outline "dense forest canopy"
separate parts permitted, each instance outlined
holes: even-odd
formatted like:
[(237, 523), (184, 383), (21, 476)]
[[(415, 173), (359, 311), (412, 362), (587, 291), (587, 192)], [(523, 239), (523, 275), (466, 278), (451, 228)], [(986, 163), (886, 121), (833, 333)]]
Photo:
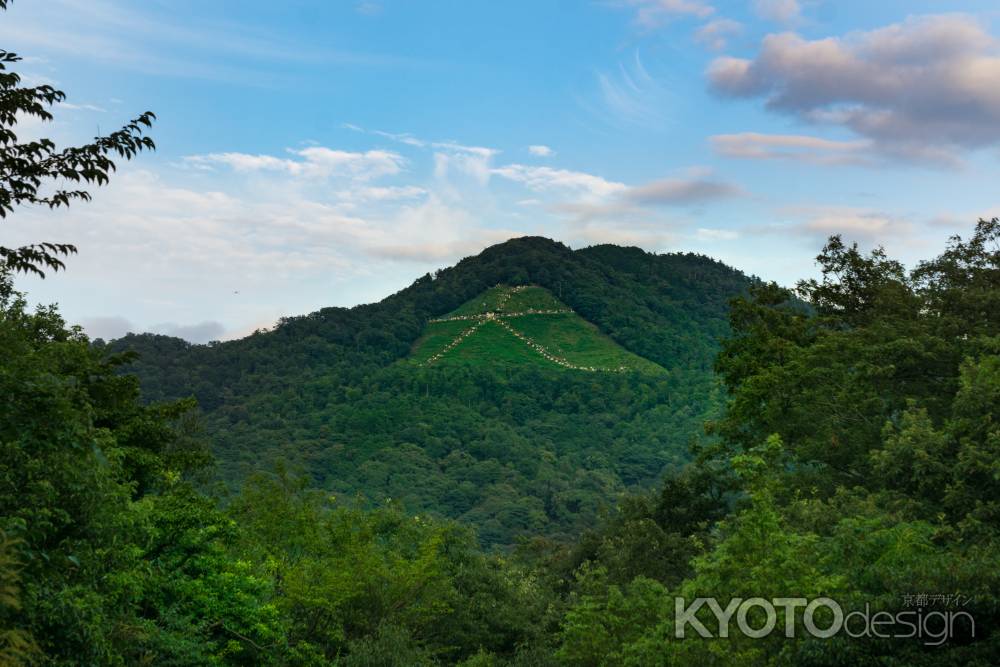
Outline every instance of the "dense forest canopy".
[[(390, 500), (373, 508), (314, 489), (314, 480), (278, 468), (252, 473), (236, 495), (212, 496), (208, 445), (187, 402), (142, 404), (136, 377), (120, 373), (126, 358), (68, 328), (51, 307), (31, 312), (6, 277), (0, 289), (0, 335), (4, 348), (0, 421), (0, 508), (5, 536), (0, 544), (0, 648), (6, 662), (55, 664), (628, 665), (750, 664), (759, 665), (992, 665), (1000, 655), (997, 504), (1000, 384), (1000, 250), (1000, 221), (982, 221), (970, 240), (955, 239), (944, 253), (908, 272), (880, 251), (867, 255), (834, 237), (819, 258), (823, 278), (802, 283), (793, 291), (762, 283), (732, 303), (731, 330), (715, 364), (727, 391), (724, 411), (708, 425), (713, 437), (694, 446), (689, 464), (668, 472), (656, 490), (626, 495), (603, 521), (578, 535), (525, 539), (508, 555), (485, 554), (467, 525), (438, 519)], [(847, 609), (940, 611), (933, 599), (955, 599), (976, 623), (958, 625), (944, 638), (929, 624), (923, 637), (836, 636), (820, 640), (802, 632), (802, 615), (791, 617), (795, 637), (674, 638), (674, 599), (678, 597), (832, 597)]]
[[(867, 255), (834, 236), (818, 258), (823, 278), (803, 281), (792, 291), (773, 285), (756, 285), (750, 298), (735, 300), (731, 313), (733, 331), (715, 365), (730, 394), (723, 417), (708, 424), (719, 439), (698, 453), (693, 464), (676, 478), (666, 480), (662, 493), (622, 504), (620, 515), (598, 534), (584, 539), (566, 566), (578, 568), (571, 605), (563, 621), (559, 654), (571, 664), (826, 664), (988, 665), (998, 661), (998, 460), (1000, 441), (995, 409), (1000, 403), (1000, 310), (1000, 221), (980, 221), (971, 239), (954, 238), (945, 252), (909, 271), (878, 249)], [(885, 637), (838, 635), (830, 639), (732, 636), (727, 640), (673, 640), (672, 595), (729, 598), (832, 597), (847, 609), (933, 615), (961, 609), (975, 617), (942, 633), (940, 617), (934, 615), (936, 640), (924, 625), (919, 640), (898, 622)]]
[[(635, 248), (600, 246), (574, 251), (554, 241), (536, 237), (510, 240), (418, 281), (379, 303), (350, 309), (332, 308), (283, 321), (274, 328), (240, 340), (201, 346), (156, 335), (129, 336), (109, 343), (108, 350), (138, 352), (138, 359), (125, 370), (138, 374), (144, 396), (152, 400), (195, 397), (202, 411), (205, 431), (219, 460), (221, 476), (235, 488), (249, 475), (278, 461), (309, 476), (316, 488), (378, 502), (390, 497), (411, 511), (464, 520), (475, 527), (485, 546), (511, 546), (520, 538), (541, 534), (568, 539), (590, 525), (628, 489), (646, 488), (686, 461), (688, 441), (703, 435), (703, 422), (721, 406), (721, 391), (711, 369), (721, 338), (727, 333), (727, 300), (746, 291), (753, 281), (714, 260), (691, 254), (654, 255)], [(448, 314), (499, 285), (536, 285), (601, 329), (595, 332), (639, 362), (624, 373), (583, 373), (554, 365), (508, 365), (496, 362), (485, 348), (474, 364), (416, 366), (406, 361), (431, 319)], [(637, 354), (655, 362), (644, 367)]]

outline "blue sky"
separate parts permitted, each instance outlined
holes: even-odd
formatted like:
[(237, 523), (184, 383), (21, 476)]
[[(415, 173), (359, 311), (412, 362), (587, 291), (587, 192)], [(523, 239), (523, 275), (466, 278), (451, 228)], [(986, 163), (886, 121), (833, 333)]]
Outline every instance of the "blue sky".
[(23, 124), (21, 137), (50, 136), (62, 144), (83, 142), (149, 108), (157, 113), (156, 151), (125, 165), (93, 202), (57, 212), (22, 210), (3, 223), (4, 246), (43, 240), (75, 243), (80, 250), (62, 273), (18, 280), (34, 301), (59, 302), (66, 317), (99, 337), (154, 330), (199, 341), (240, 336), (284, 316), (381, 299), (423, 274), (513, 236), (538, 233), (577, 247), (604, 242), (637, 245), (651, 251), (698, 251), (786, 285), (814, 272), (813, 259), (828, 233), (886, 248), (909, 263), (937, 253), (949, 235), (968, 232), (978, 217), (1000, 214), (997, 161), (1000, 142), (1000, 44), (995, 1), (853, 0), (610, 0), (602, 2), (228, 1), (17, 0), (1, 19), (5, 47), (27, 57), (18, 70), (29, 83), (52, 82), (70, 95), (52, 124)]

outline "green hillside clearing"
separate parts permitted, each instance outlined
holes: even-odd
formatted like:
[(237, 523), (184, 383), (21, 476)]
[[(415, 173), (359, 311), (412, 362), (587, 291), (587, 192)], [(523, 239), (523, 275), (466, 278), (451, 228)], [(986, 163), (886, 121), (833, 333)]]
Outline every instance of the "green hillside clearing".
[(653, 373), (664, 371), (660, 366), (624, 349), (590, 323), (581, 318), (544, 288), (533, 286), (512, 287), (499, 285), (477, 296), (443, 317), (430, 320), (423, 335), (414, 345), (409, 362), (423, 366), (440, 365), (473, 365), (524, 364), (591, 372), (614, 372), (637, 371)]

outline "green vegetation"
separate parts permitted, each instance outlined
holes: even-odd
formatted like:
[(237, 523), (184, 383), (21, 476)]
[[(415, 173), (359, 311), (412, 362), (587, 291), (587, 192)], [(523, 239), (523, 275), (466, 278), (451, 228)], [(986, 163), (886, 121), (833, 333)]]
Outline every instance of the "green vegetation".
[(585, 322), (543, 288), (535, 286), (497, 286), (470, 300), (451, 313), (429, 321), (425, 332), (415, 344), (410, 360), (418, 366), (466, 365), (494, 367), (509, 364), (531, 365), (548, 369), (557, 368), (580, 371), (621, 372), (629, 371), (662, 372), (662, 368), (627, 351), (592, 325)]
[[(726, 410), (709, 424), (713, 438), (693, 446), (691, 463), (670, 469), (657, 490), (621, 495), (616, 509), (600, 520), (591, 505), (616, 494), (606, 470), (637, 479), (648, 466), (628, 446), (663, 407), (664, 395), (638, 396), (644, 375), (529, 372), (485, 375), (463, 368), (433, 370), (393, 364), (338, 419), (356, 441), (377, 442), (403, 432), (408, 443), (381, 449), (358, 463), (342, 447), (316, 468), (329, 470), (328, 489), (352, 478), (383, 495), (375, 504), (318, 490), (313, 477), (296, 477), (280, 466), (250, 473), (237, 494), (215, 495), (205, 439), (187, 401), (143, 406), (134, 377), (119, 374), (124, 358), (68, 329), (51, 307), (30, 313), (6, 276), (0, 283), (0, 344), (10, 352), (0, 362), (0, 531), (0, 654), (6, 664), (343, 665), (787, 665), (992, 665), (1000, 654), (1000, 523), (998, 519), (1000, 436), (994, 414), (1000, 399), (1000, 221), (993, 220), (909, 274), (879, 252), (866, 256), (834, 238), (820, 257), (824, 279), (801, 283), (796, 293), (762, 284), (732, 306), (732, 332), (716, 363), (729, 392)], [(808, 637), (800, 614), (792, 620), (795, 636), (674, 639), (674, 597), (832, 597), (847, 610), (906, 611), (920, 595), (957, 595), (977, 625), (958, 624), (940, 647), (918, 638)], [(579, 425), (596, 400), (636, 411), (632, 421), (604, 417), (619, 429), (602, 461), (582, 446)], [(512, 404), (506, 420), (482, 421), (479, 416), (528, 394), (530, 387), (550, 404)], [(507, 555), (485, 554), (478, 543), (504, 544), (514, 526), (526, 537)], [(433, 518), (441, 507), (455, 507), (461, 522)], [(559, 415), (568, 390), (580, 412)], [(542, 483), (543, 494), (518, 494)]]
[(525, 311), (533, 309), (540, 310), (564, 310), (568, 307), (556, 298), (546, 289), (538, 286), (528, 285), (515, 286), (505, 285), (497, 285), (472, 298), (453, 311), (443, 316), (445, 318), (468, 315), (477, 315), (492, 311), (511, 313)]
[(409, 360), (418, 366), (425, 365), (431, 357), (442, 352), (462, 334), (470, 330), (477, 325), (479, 321), (459, 320), (446, 321), (429, 323), (424, 333), (414, 344)]
[[(729, 665), (995, 665), (1000, 655), (1000, 220), (980, 221), (971, 240), (953, 239), (944, 253), (909, 272), (879, 249), (867, 255), (833, 237), (818, 258), (823, 276), (790, 289), (755, 283), (707, 258), (602, 246), (576, 251), (543, 239), (522, 239), (495, 246), (374, 305), (320, 311), (232, 343), (196, 346), (158, 335), (94, 342), (63, 321), (54, 306), (32, 309), (12, 285), (13, 272), (57, 268), (65, 247), (44, 244), (0, 251), (0, 665), (482, 667)], [(938, 595), (955, 597), (976, 625), (957, 624), (939, 646), (894, 622), (877, 635), (811, 638), (799, 613), (766, 637), (674, 638), (674, 598), (832, 597), (848, 611), (933, 613)], [(586, 373), (522, 363), (482, 363), (483, 354), (519, 359), (522, 341), (493, 319), (469, 348), (476, 363), (421, 367), (404, 361), (425, 326), (497, 284), (542, 286), (522, 292), (521, 308), (558, 294), (578, 315), (514, 317), (510, 325), (566, 355), (636, 355), (658, 365), (658, 372)], [(46, 202), (17, 183), (36, 183), (39, 165), (30, 159), (7, 162), (2, 202), (56, 204), (83, 194)], [(20, 91), (8, 74), (0, 124), (9, 140), (18, 104), (52, 105), (58, 95)], [(442, 341), (459, 328), (427, 329)]]
[(225, 505), (200, 491), (210, 459), (189, 418), (190, 403), (141, 406), (135, 378), (116, 373), (123, 357), (106, 357), (48, 308), (29, 313), (21, 296), (12, 291), (8, 274), (0, 272), (0, 344), (6, 353), (0, 363), (0, 553), (0, 659), (4, 665), (423, 665), (458, 662), (481, 651), (507, 655), (539, 632), (529, 624), (541, 613), (541, 591), (517, 566), (481, 553), (469, 528), (404, 514), (393, 504), (368, 512), (309, 489), (283, 472), (256, 475)]
[[(694, 463), (656, 494), (624, 502), (616, 519), (583, 540), (558, 570), (576, 573), (556, 652), (569, 665), (751, 664), (756, 665), (991, 665), (1000, 658), (1000, 486), (1000, 433), (996, 418), (1000, 386), (1000, 220), (980, 222), (971, 240), (954, 239), (945, 253), (908, 273), (880, 250), (865, 255), (834, 236), (818, 258), (824, 277), (800, 283), (795, 292), (764, 284), (732, 307), (733, 331), (716, 364), (731, 396), (724, 417), (710, 424), (719, 441), (699, 451)], [(719, 597), (723, 606), (733, 597), (832, 597), (848, 611), (919, 612), (928, 615), (960, 609), (974, 616), (976, 634), (963, 618), (939, 647), (930, 635), (941, 631), (940, 619), (922, 638), (809, 637), (797, 616), (795, 640), (776, 632), (761, 640), (734, 633), (726, 640), (673, 639), (673, 595)], [(911, 629), (902, 622), (881, 626), (884, 634), (906, 635)], [(959, 603), (933, 602), (935, 596), (959, 595)]]
[[(413, 361), (425, 365), (432, 363), (437, 366), (454, 365), (465, 365), (490, 367), (511, 364), (545, 365), (545, 359), (533, 353), (528, 347), (498, 323), (493, 320), (479, 323), (464, 322), (462, 332), (467, 331), (478, 324), (473, 333), (466, 337), (452, 349), (448, 350), (447, 345), (435, 350), (428, 345), (418, 345), (413, 356)], [(428, 324), (428, 328), (432, 329), (450, 322)], [(443, 354), (439, 360), (433, 360), (436, 354)]]
[(445, 318), (461, 316), (479, 315), (488, 312), (498, 310), (504, 297), (508, 295), (509, 287), (504, 285), (498, 285), (485, 290), (482, 294), (476, 295), (460, 306), (452, 311), (444, 315)]
[(650, 373), (663, 372), (660, 366), (631, 353), (617, 345), (595, 327), (579, 318), (571, 315), (529, 316), (513, 316), (509, 321), (510, 326), (527, 337), (544, 345), (550, 352), (579, 366), (603, 369), (615, 369), (622, 368)]
[[(155, 401), (195, 397), (222, 478), (235, 493), (247, 477), (280, 463), (307, 476), (313, 486), (343, 496), (358, 497), (373, 506), (391, 497), (412, 511), (471, 523), (483, 546), (508, 548), (535, 534), (565, 540), (592, 525), (629, 489), (649, 488), (688, 459), (687, 446), (722, 405), (722, 392), (710, 367), (726, 328), (726, 302), (751, 284), (743, 275), (709, 259), (693, 255), (653, 255), (631, 248), (571, 250), (547, 239), (521, 238), (488, 249), (377, 303), (350, 309), (332, 308), (282, 322), (274, 329), (237, 341), (201, 346), (161, 336), (130, 336), (104, 346), (109, 352), (136, 351), (140, 357), (126, 369), (139, 375), (145, 399)], [(550, 361), (493, 321), (447, 354), (448, 363), (417, 366), (473, 322), (431, 322), (477, 302), (498, 285), (535, 285), (510, 295), (516, 307), (549, 306), (561, 289), (567, 307), (579, 314), (533, 315), (556, 323), (538, 336), (566, 358), (636, 369), (616, 373), (572, 371)], [(510, 323), (518, 330), (529, 317)], [(506, 288), (493, 291), (498, 300)]]

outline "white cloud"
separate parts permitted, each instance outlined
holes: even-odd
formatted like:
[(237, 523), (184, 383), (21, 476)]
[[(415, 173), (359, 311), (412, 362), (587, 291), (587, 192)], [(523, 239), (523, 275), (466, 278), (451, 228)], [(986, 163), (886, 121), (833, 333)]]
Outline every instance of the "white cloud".
[(186, 162), (197, 167), (204, 167), (209, 168), (214, 164), (226, 165), (235, 170), (244, 172), (265, 170), (282, 171), (293, 173), (299, 170), (301, 165), (290, 160), (267, 155), (255, 155), (232, 152), (188, 156), (184, 158)]
[(543, 145), (529, 145), (528, 148), (529, 153), (534, 156), (541, 157), (552, 157), (555, 153), (549, 146)]
[(461, 239), (435, 241), (419, 240), (403, 243), (389, 243), (374, 247), (370, 251), (373, 256), (387, 259), (414, 262), (453, 262), (462, 258), (477, 254), (487, 247), (514, 238), (524, 236), (523, 232), (512, 230), (474, 230)]
[(990, 220), (994, 218), (1000, 218), (1000, 205), (992, 205), (960, 212), (953, 210), (942, 212), (935, 215), (928, 221), (928, 225), (933, 228), (953, 229), (958, 230), (963, 234), (969, 231), (977, 220)]
[(872, 31), (853, 33), (845, 37), (808, 40), (792, 32), (767, 36), (755, 59), (717, 58), (708, 70), (710, 86), (719, 94), (734, 97), (763, 97), (771, 111), (792, 115), (807, 122), (844, 127), (873, 142), (873, 147), (888, 157), (955, 165), (963, 150), (1000, 145), (1000, 45), (976, 20), (964, 16), (946, 15), (917, 18)]
[(470, 151), (444, 151), (434, 153), (434, 175), (443, 184), (450, 185), (451, 176), (455, 174), (470, 177), (481, 186), (487, 185), (492, 174), (491, 167), (492, 152), (481, 153)]
[[(834, 234), (842, 234), (846, 240), (856, 240), (872, 243), (882, 243), (890, 241), (897, 244), (913, 236), (914, 226), (912, 222), (903, 217), (874, 209), (845, 206), (788, 206), (779, 213), (792, 222), (791, 231), (815, 238), (818, 243)], [(781, 228), (776, 228), (776, 232), (781, 232)]]
[(874, 164), (870, 151), (873, 143), (869, 140), (839, 141), (804, 135), (783, 135), (746, 132), (735, 134), (717, 135), (710, 137), (710, 142), (715, 152), (726, 157), (745, 159), (782, 160), (800, 161), (821, 164)]
[(575, 227), (587, 226), (595, 223), (633, 226), (649, 224), (654, 215), (647, 209), (620, 199), (606, 201), (595, 202), (575, 201), (559, 201), (548, 205), (547, 210), (558, 215), (566, 217)]
[(89, 62), (103, 62), (152, 75), (226, 81), (258, 86), (273, 81), (273, 62), (294, 62), (306, 65), (328, 66), (333, 63), (375, 66), (413, 65), (413, 61), (386, 55), (332, 50), (327, 44), (280, 41), (273, 31), (260, 31), (237, 21), (202, 24), (186, 23), (165, 3), (126, 3), (103, 0), (49, 0), (43, 3), (14, 3), (3, 19), (9, 46), (16, 52), (38, 50), (69, 54), (72, 58)]
[(56, 105), (57, 109), (62, 108), (70, 110), (78, 110), (96, 112), (102, 113), (107, 110), (95, 104), (75, 104), (67, 102), (61, 102)]
[(397, 133), (374, 129), (370, 130), (351, 123), (342, 123), (341, 127), (355, 132), (377, 136), (389, 139), (395, 142), (418, 148), (429, 148), (441, 150), (451, 153), (460, 153), (472, 155), (483, 158), (490, 158), (501, 153), (498, 149), (480, 146), (463, 144), (455, 141), (432, 141), (416, 137), (409, 133)]
[(338, 192), (338, 199), (345, 201), (376, 202), (421, 198), (429, 193), (423, 187), (409, 186), (388, 186), (384, 187), (376, 186), (358, 187)]
[(625, 0), (624, 5), (635, 9), (635, 21), (639, 26), (649, 29), (658, 27), (676, 17), (682, 17), (707, 18), (715, 12), (715, 8), (703, 0)]
[(410, 147), (433, 151), (434, 175), (445, 188), (454, 189), (450, 181), (452, 175), (457, 175), (470, 177), (481, 186), (487, 185), (491, 174), (491, 161), (501, 152), (497, 149), (481, 146), (464, 144), (454, 141), (432, 141), (416, 137), (408, 133), (395, 133), (375, 129), (371, 130), (345, 122), (342, 127), (357, 132), (385, 138)]
[[(678, 176), (659, 179), (641, 185), (631, 186), (589, 173), (544, 167), (513, 164), (495, 168), (493, 173), (503, 178), (521, 183), (534, 192), (552, 197), (545, 206), (550, 211), (569, 218), (577, 224), (604, 221), (647, 223), (653, 218), (652, 209), (667, 206), (683, 206), (706, 203), (747, 195), (743, 189), (729, 182), (713, 178), (710, 171), (702, 169), (690, 169)], [(528, 203), (535, 205), (544, 204), (535, 198)]]
[(320, 146), (312, 146), (307, 148), (295, 150), (289, 149), (289, 153), (301, 158), (297, 160), (272, 156), (230, 152), (188, 156), (184, 158), (185, 162), (196, 167), (210, 167), (214, 165), (224, 165), (241, 172), (274, 171), (310, 178), (328, 178), (335, 175), (343, 175), (362, 180), (367, 180), (399, 173), (405, 163), (404, 158), (395, 152), (372, 150), (365, 152), (354, 152), (335, 150)]
[(742, 24), (733, 20), (724, 18), (720, 18), (711, 21), (700, 27), (694, 34), (695, 41), (715, 51), (720, 51), (726, 48), (729, 38), (742, 32), (743, 28)]
[(449, 178), (454, 173), (470, 177), (481, 186), (487, 185), (491, 175), (491, 167), (492, 159), (501, 152), (491, 148), (476, 146), (469, 146), (453, 142), (430, 142), (428, 145), (437, 150), (434, 154), (435, 174), (439, 181), (450, 185)]
[[(16, 245), (46, 240), (77, 244), (81, 254), (68, 259), (70, 283), (59, 274), (44, 281), (43, 289), (62, 285), (61, 302), (73, 285), (86, 286), (85, 292), (69, 299), (71, 318), (91, 315), (104, 298), (113, 298), (127, 310), (128, 319), (108, 320), (88, 318), (88, 332), (106, 337), (119, 336), (128, 331), (154, 330), (196, 341), (234, 336), (252, 323), (271, 321), (280, 314), (296, 314), (343, 301), (328, 289), (332, 282), (355, 281), (347, 300), (388, 293), (387, 274), (394, 261), (448, 263), (486, 245), (521, 233), (516, 229), (486, 227), (482, 211), (448, 203), (419, 186), (373, 186), (362, 180), (349, 194), (329, 189), (327, 201), (311, 198), (295, 188), (296, 176), (286, 171), (275, 171), (268, 188), (256, 188), (244, 179), (225, 176), (227, 192), (171, 186), (160, 176), (125, 165), (109, 187), (96, 191), (93, 203), (54, 212), (26, 209), (4, 223), (9, 242)], [(369, 292), (360, 292), (356, 283), (371, 273)], [(160, 303), (141, 305), (148, 295), (158, 295)], [(198, 179), (200, 184), (223, 175), (207, 175)], [(413, 266), (400, 272), (412, 280)], [(224, 331), (210, 324), (214, 321), (225, 322)]]
[(696, 173), (684, 178), (665, 178), (627, 189), (623, 197), (630, 202), (643, 205), (679, 205), (705, 202), (741, 196), (745, 194), (742, 189), (731, 183), (710, 178), (707, 174)]
[(406, 161), (399, 154), (389, 151), (375, 150), (359, 153), (337, 150), (317, 146), (307, 148), (293, 152), (304, 159), (307, 170), (314, 167), (322, 175), (347, 172), (356, 178), (369, 179), (399, 173)]
[(486, 159), (495, 156), (501, 152), (496, 149), (486, 147), (465, 145), (459, 143), (448, 141), (443, 142), (431, 142), (428, 144), (432, 147), (454, 153), (464, 154)]
[(492, 169), (492, 173), (501, 177), (524, 184), (530, 189), (537, 192), (568, 192), (592, 198), (603, 198), (627, 190), (625, 184), (612, 181), (587, 173), (541, 166), (534, 166), (519, 164), (512, 164)]

